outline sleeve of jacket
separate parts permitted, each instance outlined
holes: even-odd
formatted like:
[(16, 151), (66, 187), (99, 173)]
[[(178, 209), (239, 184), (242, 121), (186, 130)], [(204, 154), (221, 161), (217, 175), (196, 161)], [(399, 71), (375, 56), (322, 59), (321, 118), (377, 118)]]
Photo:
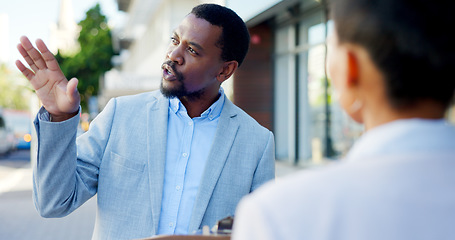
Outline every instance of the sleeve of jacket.
[[(89, 131), (85, 133), (76, 140), (79, 120), (79, 114), (68, 120), (61, 122), (51, 122), (40, 120), (39, 115), (44, 111), (43, 107), (34, 122), (38, 141), (37, 160), (33, 167), (33, 197), (36, 208), (42, 217), (62, 217), (67, 215), (72, 212), (97, 193), (99, 167), (103, 156), (105, 147), (109, 138), (112, 122), (115, 111), (115, 100), (111, 100), (91, 124)], [(79, 157), (78, 151), (84, 153), (84, 158)]]
[(263, 154), (259, 162), (255, 171), (253, 180), (251, 188), (251, 192), (253, 191), (266, 182), (275, 178), (275, 150), (274, 137), (273, 133), (269, 131), (269, 135), (267, 143), (263, 152)]

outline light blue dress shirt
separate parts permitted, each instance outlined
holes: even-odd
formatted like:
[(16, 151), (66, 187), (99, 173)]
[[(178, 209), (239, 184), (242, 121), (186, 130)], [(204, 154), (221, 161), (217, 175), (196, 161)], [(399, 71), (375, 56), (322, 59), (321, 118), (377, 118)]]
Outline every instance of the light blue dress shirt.
[(189, 224), (198, 188), (215, 134), (220, 115), (224, 104), (225, 99), (224, 90), (220, 88), (220, 98), (198, 117), (191, 119), (188, 114), (186, 109), (178, 98), (171, 98), (170, 100), (168, 115), (168, 132), (164, 184), (158, 234), (188, 234)]

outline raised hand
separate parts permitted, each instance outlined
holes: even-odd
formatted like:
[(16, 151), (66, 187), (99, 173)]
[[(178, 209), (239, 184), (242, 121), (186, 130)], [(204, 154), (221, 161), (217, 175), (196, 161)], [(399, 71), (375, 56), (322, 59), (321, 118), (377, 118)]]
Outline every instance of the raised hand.
[(70, 118), (77, 114), (80, 103), (80, 96), (77, 87), (78, 80), (74, 78), (68, 81), (61, 70), (55, 58), (41, 39), (36, 40), (36, 45), (39, 50), (35, 49), (27, 37), (22, 36), (17, 47), (24, 59), (30, 67), (30, 69), (24, 66), (22, 62), (18, 60), (16, 61), (16, 65), (23, 75), (28, 79), (35, 90), (38, 97), (42, 101), (44, 108), (52, 115), (52, 121), (62, 121)]

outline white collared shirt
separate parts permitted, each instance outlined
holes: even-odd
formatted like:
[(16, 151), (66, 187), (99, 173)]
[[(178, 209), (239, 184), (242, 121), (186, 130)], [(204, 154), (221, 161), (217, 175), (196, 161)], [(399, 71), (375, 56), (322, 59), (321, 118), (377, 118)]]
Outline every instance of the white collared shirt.
[(269, 240), (276, 239), (335, 240), (434, 239), (455, 239), (455, 141), (455, 127), (443, 120), (408, 119), (396, 121), (371, 129), (359, 139), (348, 154), (345, 161), (341, 161), (331, 166), (302, 171), (282, 179), (276, 183), (268, 183), (241, 201), (236, 212), (232, 240)]

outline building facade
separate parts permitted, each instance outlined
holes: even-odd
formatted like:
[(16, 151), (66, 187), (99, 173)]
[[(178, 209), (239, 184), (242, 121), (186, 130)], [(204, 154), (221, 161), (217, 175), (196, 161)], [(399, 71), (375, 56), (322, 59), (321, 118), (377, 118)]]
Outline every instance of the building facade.
[(336, 101), (332, 96), (333, 92), (330, 82), (325, 72), (326, 37), (331, 28), (331, 22), (327, 20), (326, 8), (319, 1), (311, 0), (284, 0), (247, 21), (251, 37), (251, 47), (244, 64), (235, 75), (234, 84), (234, 102), (253, 116), (262, 124), (274, 132), (276, 145), (276, 159), (306, 165), (321, 164), (343, 155), (362, 132), (362, 127), (351, 120), (342, 112)]
[(80, 49), (78, 41), (79, 34), (80, 28), (76, 22), (74, 17), (72, 4), (71, 0), (60, 0), (59, 14), (58, 21), (50, 26), (50, 40), (49, 47), (50, 51), (56, 55), (58, 51), (64, 56), (72, 56), (76, 54)]
[[(343, 112), (333, 94), (333, 89), (325, 71), (326, 60), (326, 37), (332, 29), (332, 25), (327, 16), (327, 10), (320, 0), (282, 0), (275, 5), (246, 21), (251, 37), (250, 49), (242, 65), (231, 79), (222, 84), (229, 98), (264, 126), (273, 132), (275, 136), (276, 160), (306, 166), (310, 166), (323, 164), (343, 156), (362, 133), (364, 128), (352, 120)], [(114, 30), (114, 37), (120, 56), (113, 60), (118, 66), (105, 75), (100, 98), (101, 105), (112, 97), (158, 89), (161, 79), (161, 68), (172, 31), (195, 5), (206, 2), (212, 2), (224, 5), (226, 1), (174, 0), (117, 0), (119, 9), (126, 12), (129, 19), (123, 28)], [(455, 123), (455, 112), (453, 108), (448, 114), (449, 119)]]

